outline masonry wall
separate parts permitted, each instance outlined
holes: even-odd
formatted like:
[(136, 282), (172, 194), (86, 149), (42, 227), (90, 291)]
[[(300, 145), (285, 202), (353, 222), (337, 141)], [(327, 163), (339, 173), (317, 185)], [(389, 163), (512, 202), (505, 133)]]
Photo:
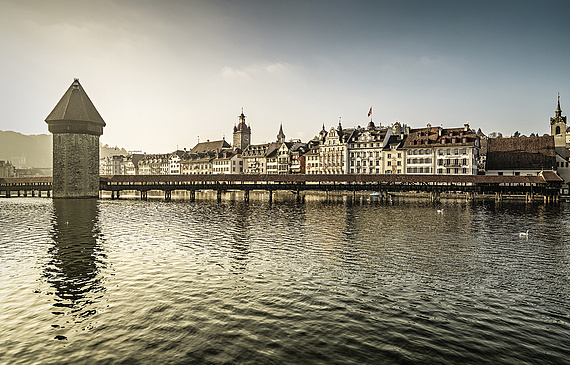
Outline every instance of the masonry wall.
[(64, 133), (53, 134), (53, 198), (81, 198), (98, 197), (99, 193), (99, 135)]

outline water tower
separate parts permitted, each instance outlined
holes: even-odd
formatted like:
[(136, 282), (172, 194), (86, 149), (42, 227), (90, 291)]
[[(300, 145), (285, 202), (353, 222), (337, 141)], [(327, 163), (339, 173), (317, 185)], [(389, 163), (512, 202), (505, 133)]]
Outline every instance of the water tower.
[(105, 123), (81, 85), (76, 78), (46, 119), (49, 131), (53, 134), (53, 198), (97, 198), (99, 194), (99, 138), (102, 134)]

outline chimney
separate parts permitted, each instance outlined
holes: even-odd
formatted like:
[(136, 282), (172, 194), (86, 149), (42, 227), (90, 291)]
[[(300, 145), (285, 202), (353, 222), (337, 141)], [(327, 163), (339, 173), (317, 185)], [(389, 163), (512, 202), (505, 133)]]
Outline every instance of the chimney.
[(466, 133), (469, 129), (469, 125), (470, 124), (466, 123), (464, 125), (464, 130)]
[(428, 130), (429, 129), (431, 128), (431, 124), (429, 122), (427, 125)]

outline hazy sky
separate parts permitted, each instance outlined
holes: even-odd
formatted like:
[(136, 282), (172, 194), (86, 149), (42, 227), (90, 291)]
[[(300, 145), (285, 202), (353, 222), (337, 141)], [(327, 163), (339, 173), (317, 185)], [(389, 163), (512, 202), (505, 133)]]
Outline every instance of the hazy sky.
[(0, 0), (0, 130), (12, 130), (27, 134), (48, 133), (44, 120), (76, 77), (77, 77), (107, 124), (101, 142), (150, 153), (169, 152), (181, 147), (191, 148), (198, 140), (230, 138), (242, 107), (251, 126), (253, 144), (275, 140), (281, 122), (287, 138), (311, 139), (324, 125), (328, 128), (337, 125), (341, 116), (344, 128), (368, 124), (367, 112), (372, 105), (374, 122), (386, 125), (399, 121), (415, 128), (428, 124), (456, 127), (467, 123), (486, 132), (501, 131), (507, 136), (517, 130), (523, 133), (549, 133), (549, 118), (554, 115), (558, 91), (564, 116), (570, 114), (570, 1), (480, 1), (331, 1), (245, 1), (91, 0), (51, 1)]

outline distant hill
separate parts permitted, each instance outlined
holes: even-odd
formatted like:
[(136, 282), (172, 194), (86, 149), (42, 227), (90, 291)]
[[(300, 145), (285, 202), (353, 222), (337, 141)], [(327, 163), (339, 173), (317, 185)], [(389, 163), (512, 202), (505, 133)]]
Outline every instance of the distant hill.
[[(14, 166), (19, 167), (48, 168), (52, 167), (52, 139), (51, 135), (44, 134), (36, 135), (25, 135), (17, 132), (9, 131), (0, 131), (0, 160), (10, 161), (14, 161)], [(22, 166), (16, 159), (23, 163), (25, 158), (25, 162)]]
[[(48, 134), (32, 135), (25, 135), (17, 132), (9, 131), (0, 131), (0, 160), (9, 161), (13, 161), (14, 165), (19, 168), (23, 167), (40, 168), (52, 168), (52, 136)], [(121, 154), (128, 154), (124, 148), (110, 147), (106, 146), (100, 146), (100, 157), (104, 157)]]

